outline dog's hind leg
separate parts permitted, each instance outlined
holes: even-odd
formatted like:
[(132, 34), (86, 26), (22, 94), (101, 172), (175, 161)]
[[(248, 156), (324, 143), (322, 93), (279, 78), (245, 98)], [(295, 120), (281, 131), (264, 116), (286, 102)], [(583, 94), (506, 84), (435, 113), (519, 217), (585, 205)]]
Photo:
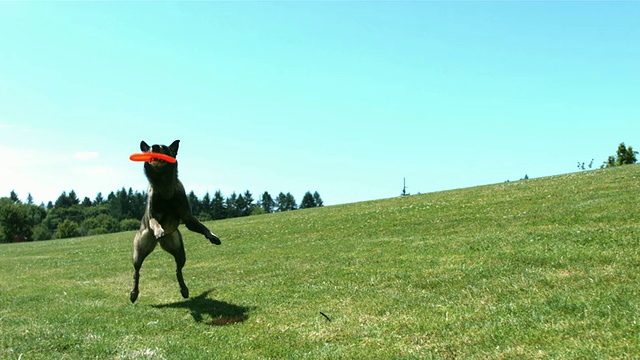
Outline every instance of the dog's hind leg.
[(189, 298), (189, 291), (183, 279), (182, 269), (186, 262), (186, 256), (184, 248), (182, 236), (178, 229), (174, 232), (167, 235), (160, 240), (160, 244), (163, 249), (173, 255), (176, 263), (176, 276), (180, 287), (181, 295), (185, 298)]
[(132, 260), (134, 269), (133, 284), (130, 294), (130, 300), (134, 304), (139, 294), (139, 285), (140, 269), (145, 258), (155, 249), (157, 242), (153, 233), (147, 229), (137, 232), (134, 241), (134, 247)]

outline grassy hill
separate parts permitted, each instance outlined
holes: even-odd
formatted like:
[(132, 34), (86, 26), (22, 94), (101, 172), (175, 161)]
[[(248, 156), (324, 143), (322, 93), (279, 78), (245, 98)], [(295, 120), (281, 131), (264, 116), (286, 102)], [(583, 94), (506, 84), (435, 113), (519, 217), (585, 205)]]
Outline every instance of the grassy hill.
[(640, 358), (640, 166), (624, 167), (421, 195), (211, 222), (207, 224), (223, 239), (223, 246), (212, 246), (205, 238), (182, 228), (188, 258), (184, 273), (192, 298), (182, 300), (174, 274), (173, 258), (157, 248), (142, 267), (140, 297), (134, 306), (127, 300), (132, 278), (131, 253), (133, 232), (83, 238), (0, 245), (0, 359), (75, 359), (98, 358), (129, 359), (256, 359), (307, 358), (311, 359), (422, 358)]

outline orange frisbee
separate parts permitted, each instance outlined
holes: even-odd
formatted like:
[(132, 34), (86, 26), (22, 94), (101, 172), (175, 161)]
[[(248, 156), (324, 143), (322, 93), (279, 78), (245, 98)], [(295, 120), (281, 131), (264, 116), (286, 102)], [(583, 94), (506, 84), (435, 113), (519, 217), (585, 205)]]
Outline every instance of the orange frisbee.
[(175, 163), (176, 159), (173, 157), (164, 154), (152, 152), (145, 152), (143, 153), (136, 153), (131, 155), (130, 158), (131, 161), (149, 162), (154, 159), (157, 159), (166, 161), (171, 163)]

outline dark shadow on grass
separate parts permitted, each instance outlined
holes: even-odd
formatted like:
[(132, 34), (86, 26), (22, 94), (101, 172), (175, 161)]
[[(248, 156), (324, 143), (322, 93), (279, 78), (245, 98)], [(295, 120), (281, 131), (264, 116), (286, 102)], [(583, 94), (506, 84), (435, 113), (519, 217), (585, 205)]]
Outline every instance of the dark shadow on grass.
[[(156, 305), (151, 305), (155, 308), (184, 308), (190, 310), (191, 314), (196, 322), (202, 323), (213, 326), (220, 326), (243, 322), (248, 319), (247, 312), (251, 309), (248, 307), (240, 306), (208, 298), (208, 296), (213, 290), (213, 288), (195, 297), (182, 301), (168, 304)], [(212, 319), (211, 321), (206, 321), (205, 315)]]

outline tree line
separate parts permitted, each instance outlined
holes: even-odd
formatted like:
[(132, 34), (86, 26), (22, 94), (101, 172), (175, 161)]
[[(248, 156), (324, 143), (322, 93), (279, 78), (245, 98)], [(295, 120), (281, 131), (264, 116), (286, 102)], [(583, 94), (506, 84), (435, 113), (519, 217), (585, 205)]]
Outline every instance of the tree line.
[[(638, 151), (633, 150), (633, 146), (626, 146), (624, 142), (619, 144), (619, 145), (615, 154), (608, 156), (608, 159), (602, 163), (600, 167), (601, 169), (633, 164), (637, 164), (638, 158), (637, 160)], [(577, 166), (578, 170), (586, 170), (587, 166), (590, 170), (594, 165), (594, 159), (592, 159), (588, 165), (584, 162), (578, 161)]]
[[(146, 206), (146, 193), (123, 188), (117, 191), (109, 193), (106, 198), (100, 193), (92, 200), (86, 197), (81, 201), (72, 189), (69, 193), (63, 192), (54, 203), (50, 201), (46, 204), (35, 205), (30, 193), (23, 202), (13, 190), (7, 197), (0, 198), (0, 242), (12, 242), (55, 239), (111, 233), (138, 229)], [(323, 202), (318, 192), (306, 191), (299, 205), (291, 193), (279, 193), (275, 198), (265, 191), (256, 201), (250, 191), (238, 194), (234, 192), (225, 198), (219, 190), (211, 196), (208, 192), (200, 199), (192, 191), (187, 195), (194, 215), (202, 221), (215, 220), (317, 207), (323, 206)]]

